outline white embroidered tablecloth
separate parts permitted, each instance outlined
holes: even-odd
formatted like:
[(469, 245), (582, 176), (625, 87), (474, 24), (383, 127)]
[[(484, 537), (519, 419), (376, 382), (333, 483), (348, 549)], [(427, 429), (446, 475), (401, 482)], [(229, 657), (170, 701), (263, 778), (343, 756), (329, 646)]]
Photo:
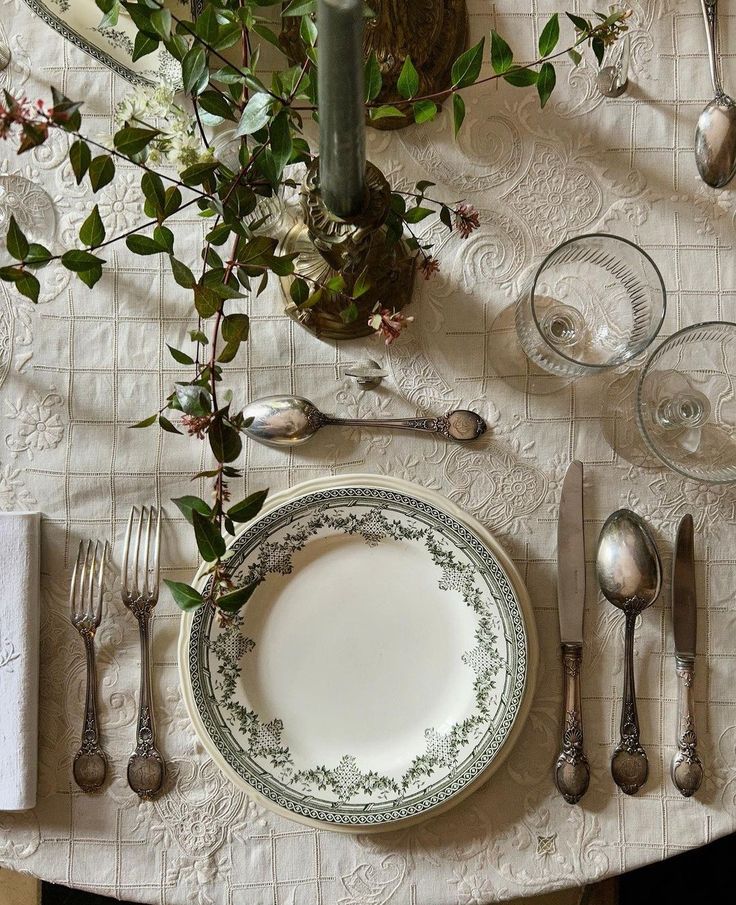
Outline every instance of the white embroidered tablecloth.
[[(179, 344), (192, 322), (189, 301), (159, 257), (135, 258), (122, 248), (109, 249), (107, 274), (92, 293), (60, 270), (46, 272), (37, 309), (0, 283), (0, 508), (43, 510), (43, 586), (39, 803), (33, 812), (0, 815), (0, 863), (60, 883), (160, 905), (320, 905), (474, 905), (602, 878), (697, 846), (736, 828), (736, 609), (733, 604), (736, 491), (702, 487), (663, 470), (642, 470), (615, 455), (604, 438), (601, 402), (609, 377), (583, 380), (549, 395), (529, 394), (524, 368), (507, 364), (508, 311), (520, 280), (538, 258), (567, 236), (600, 229), (641, 242), (661, 267), (670, 297), (663, 335), (696, 321), (736, 316), (735, 192), (708, 190), (697, 178), (693, 157), (694, 121), (711, 94), (699, 4), (694, 0), (635, 0), (630, 92), (614, 102), (597, 95), (592, 67), (560, 69), (558, 91), (542, 114), (535, 95), (504, 87), (466, 90), (467, 122), (456, 144), (446, 115), (429, 127), (369, 135), (369, 154), (399, 187), (430, 178), (446, 199), (466, 198), (481, 211), (482, 228), (466, 241), (430, 227), (440, 246), (441, 274), (418, 287), (414, 324), (390, 351), (379, 343), (323, 344), (282, 316), (275, 289), (249, 303), (252, 338), (242, 359), (227, 368), (238, 397), (296, 391), (328, 411), (359, 415), (441, 412), (460, 404), (480, 410), (492, 425), (488, 443), (474, 450), (407, 435), (331, 430), (291, 454), (247, 443), (238, 494), (267, 486), (276, 491), (307, 478), (359, 471), (397, 475), (439, 490), (486, 524), (511, 553), (531, 590), (541, 641), (540, 677), (530, 717), (512, 756), (484, 788), (442, 817), (394, 834), (365, 837), (317, 832), (272, 815), (232, 788), (203, 753), (193, 733), (179, 694), (176, 655), (179, 613), (167, 595), (156, 608), (154, 679), (162, 745), (173, 776), (172, 789), (155, 803), (140, 803), (125, 784), (125, 767), (135, 735), (139, 637), (133, 618), (111, 594), (98, 635), (101, 719), (112, 764), (113, 781), (100, 797), (85, 796), (72, 782), (71, 761), (79, 742), (85, 674), (83, 647), (67, 618), (69, 571), (80, 536), (109, 537), (118, 552), (130, 506), (191, 492), (190, 476), (200, 465), (201, 443), (127, 426), (155, 409), (179, 373), (164, 344)], [(699, 588), (699, 657), (695, 693), (706, 781), (695, 799), (682, 799), (669, 781), (676, 697), (668, 587), (638, 628), (636, 664), (642, 735), (652, 765), (646, 789), (631, 799), (616, 792), (607, 765), (618, 730), (624, 620), (598, 597), (591, 564), (597, 533), (607, 513), (624, 504), (647, 516), (657, 534), (667, 576), (676, 521), (689, 509), (696, 517)], [(581, 807), (569, 807), (553, 789), (551, 767), (559, 745), (561, 689), (555, 586), (556, 512), (563, 472), (573, 456), (585, 461), (589, 573), (583, 703), (593, 780)], [(0, 28), (14, 55), (0, 85), (33, 98), (49, 95), (50, 83), (85, 103), (88, 130), (108, 132), (110, 111), (129, 86), (35, 18), (21, 0), (0, 0)], [(64, 154), (64, 136), (21, 158), (0, 142), (0, 229), (12, 213), (33, 237), (57, 248), (71, 245), (90, 204), (90, 190), (77, 187)], [(518, 59), (530, 58), (541, 22), (564, 5), (556, 0), (470, 0), (472, 40), (495, 27), (511, 41)], [(138, 215), (138, 176), (125, 169), (98, 197), (108, 234), (133, 226)], [(169, 503), (163, 560), (165, 577), (189, 579), (197, 566), (189, 528)], [(379, 391), (360, 393), (341, 368), (369, 352), (391, 374)], [(177, 229), (181, 246), (197, 244), (203, 224), (191, 218)], [(723, 8), (725, 47), (736, 47), (736, 13)], [(736, 63), (726, 54), (726, 83), (735, 91)]]

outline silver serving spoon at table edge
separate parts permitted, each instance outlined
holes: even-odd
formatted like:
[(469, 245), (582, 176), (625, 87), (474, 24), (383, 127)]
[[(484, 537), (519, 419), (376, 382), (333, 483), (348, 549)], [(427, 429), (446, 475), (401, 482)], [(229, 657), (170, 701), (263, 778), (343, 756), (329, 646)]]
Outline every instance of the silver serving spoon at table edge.
[(715, 97), (703, 110), (698, 120), (695, 137), (695, 157), (699, 173), (704, 182), (710, 186), (719, 188), (728, 184), (736, 173), (736, 102), (724, 92), (721, 80), (718, 50), (717, 0), (700, 0), (705, 21), (711, 76)]
[(244, 432), (254, 440), (273, 446), (295, 446), (306, 442), (321, 428), (328, 425), (383, 427), (394, 429), (407, 429), (436, 433), (461, 443), (478, 439), (487, 429), (486, 422), (476, 413), (466, 410), (454, 410), (440, 417), (384, 419), (361, 419), (341, 418), (322, 413), (313, 403), (301, 397), (273, 395), (251, 402), (245, 408), (242, 413), (245, 420)]
[(648, 774), (648, 760), (639, 738), (639, 726), (636, 701), (633, 658), (635, 621), (638, 614), (654, 603), (660, 593), (662, 580), (661, 562), (655, 545), (643, 520), (629, 509), (619, 509), (608, 518), (600, 533), (596, 562), (597, 577), (602, 592), (609, 602), (625, 613), (625, 670), (619, 741), (614, 751), (611, 762), (611, 772), (615, 782), (627, 794), (635, 794), (646, 781)]

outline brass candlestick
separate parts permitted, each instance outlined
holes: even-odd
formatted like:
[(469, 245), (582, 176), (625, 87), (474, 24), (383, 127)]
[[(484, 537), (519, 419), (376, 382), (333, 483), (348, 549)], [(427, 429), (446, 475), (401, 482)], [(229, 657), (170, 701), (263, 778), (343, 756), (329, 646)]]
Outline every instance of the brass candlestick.
[[(366, 59), (375, 51), (383, 81), (381, 91), (375, 103), (395, 105), (401, 109), (408, 104), (397, 91), (396, 84), (406, 57), (410, 56), (420, 78), (420, 95), (446, 92), (451, 86), (451, 68), (454, 61), (467, 46), (468, 18), (465, 0), (372, 0), (370, 5), (376, 16), (366, 21), (364, 44), (364, 55)], [(280, 40), (291, 60), (302, 62), (305, 58), (305, 51), (299, 33), (300, 21), (299, 17), (285, 17)], [(375, 128), (383, 130), (403, 128), (413, 121), (410, 115), (404, 118), (388, 117), (366, 122)]]
[[(320, 194), (318, 182), (318, 158), (307, 169), (302, 188), (302, 211), (304, 220), (290, 229), (282, 242), (282, 254), (298, 252), (297, 269), (300, 274), (322, 286), (339, 273), (346, 283), (342, 293), (323, 289), (318, 303), (310, 307), (299, 307), (291, 298), (290, 291), (294, 276), (281, 277), (281, 283), (286, 302), (286, 313), (320, 338), (337, 340), (357, 338), (374, 334), (367, 321), (377, 302), (393, 311), (403, 308), (411, 299), (415, 266), (415, 255), (403, 240), (387, 241), (386, 219), (389, 211), (391, 189), (380, 169), (368, 162), (366, 166), (366, 201), (363, 211), (354, 217), (343, 219), (335, 216), (326, 208)], [(355, 300), (357, 316), (345, 321), (346, 296), (350, 296), (357, 278), (365, 270), (370, 289)]]

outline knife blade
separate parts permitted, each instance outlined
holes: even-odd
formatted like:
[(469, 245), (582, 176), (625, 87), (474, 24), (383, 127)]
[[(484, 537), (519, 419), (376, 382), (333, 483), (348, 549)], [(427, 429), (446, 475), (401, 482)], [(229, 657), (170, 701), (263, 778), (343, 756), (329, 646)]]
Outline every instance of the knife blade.
[(577, 803), (588, 788), (590, 773), (588, 761), (584, 753), (580, 685), (583, 639), (583, 619), (585, 596), (585, 555), (583, 509), (583, 465), (578, 461), (573, 461), (569, 466), (563, 482), (558, 520), (558, 610), (563, 667), (564, 693), (564, 712), (561, 750), (555, 765), (555, 782), (558, 789), (569, 804)]
[(697, 752), (697, 740), (694, 704), (694, 673), (697, 627), (697, 606), (694, 557), (694, 528), (692, 516), (686, 513), (678, 526), (673, 564), (672, 595), (672, 614), (678, 683), (677, 749), (671, 762), (671, 775), (673, 782), (681, 794), (686, 797), (691, 797), (701, 784), (704, 772), (702, 762)]
[(680, 657), (695, 658), (697, 618), (694, 557), (694, 528), (692, 515), (686, 514), (680, 522), (677, 533), (673, 569), (672, 592), (672, 614), (676, 655)]
[(558, 522), (558, 609), (561, 643), (583, 643), (583, 618), (585, 595), (585, 555), (583, 513), (583, 467), (581, 462), (573, 461), (569, 466), (563, 482)]

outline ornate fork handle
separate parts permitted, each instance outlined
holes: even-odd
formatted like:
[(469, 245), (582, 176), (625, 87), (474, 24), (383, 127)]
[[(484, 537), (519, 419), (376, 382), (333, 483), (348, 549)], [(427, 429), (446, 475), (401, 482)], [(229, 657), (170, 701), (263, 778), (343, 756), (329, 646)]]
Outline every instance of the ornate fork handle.
[(562, 643), (564, 685), (564, 724), (561, 751), (555, 764), (555, 781), (558, 789), (568, 803), (575, 804), (580, 800), (588, 788), (590, 776), (590, 767), (584, 751), (583, 728), (580, 689), (580, 673), (582, 661), (582, 644)]
[(82, 744), (75, 757), (73, 764), (73, 775), (78, 786), (85, 792), (95, 792), (101, 788), (106, 778), (107, 760), (99, 741), (96, 699), (96, 687), (97, 683), (94, 644), (94, 632), (85, 631), (82, 635), (86, 654), (86, 695), (85, 714), (82, 735)]
[(671, 763), (671, 774), (674, 784), (683, 796), (690, 797), (700, 786), (703, 776), (703, 766), (696, 749), (697, 743), (693, 695), (694, 671), (694, 658), (676, 657), (676, 668), (678, 679), (678, 709), (677, 750)]
[(136, 742), (136, 749), (128, 761), (127, 775), (129, 786), (144, 800), (151, 800), (161, 791), (166, 775), (165, 763), (155, 746), (155, 729), (150, 677), (150, 609), (146, 608), (141, 612), (135, 612), (139, 627), (141, 656), (140, 695)]

